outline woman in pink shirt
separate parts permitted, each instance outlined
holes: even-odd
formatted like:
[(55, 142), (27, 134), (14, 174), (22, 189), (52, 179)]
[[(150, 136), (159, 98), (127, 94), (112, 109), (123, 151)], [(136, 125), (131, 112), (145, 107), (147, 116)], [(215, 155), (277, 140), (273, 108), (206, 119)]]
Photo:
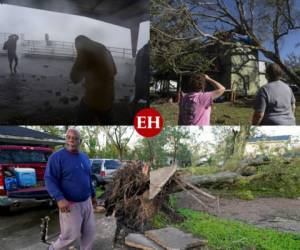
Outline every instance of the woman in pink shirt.
[[(224, 93), (225, 89), (223, 85), (216, 81), (212, 79), (207, 75), (195, 75), (190, 79), (188, 86), (189, 92), (181, 95), (179, 106), (179, 118), (178, 125), (210, 125), (210, 121), (211, 107), (214, 99), (218, 98)], [(215, 89), (214, 91), (204, 92), (206, 85), (206, 83), (210, 83)]]

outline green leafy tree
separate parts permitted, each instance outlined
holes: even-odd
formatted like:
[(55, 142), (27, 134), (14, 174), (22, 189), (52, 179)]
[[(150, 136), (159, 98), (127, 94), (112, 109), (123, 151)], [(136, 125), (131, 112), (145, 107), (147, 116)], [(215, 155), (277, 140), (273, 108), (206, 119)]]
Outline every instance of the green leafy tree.
[(197, 31), (193, 25), (191, 25), (188, 15), (189, 14), (185, 6), (180, 4), (180, 1), (160, 0), (153, 0), (150, 5), (151, 23), (151, 66), (155, 80), (174, 80), (179, 82), (178, 89), (183, 78), (195, 72), (206, 72), (213, 64), (212, 60), (203, 55), (203, 49), (208, 45), (202, 43), (201, 38), (194, 42), (185, 39), (186, 36), (193, 37), (197, 35)]
[(79, 128), (80, 130), (82, 141), (82, 147), (85, 152), (90, 156), (88, 157), (94, 158), (98, 155), (101, 148), (100, 136), (101, 130), (103, 134), (103, 128), (102, 130), (101, 126), (83, 126)]
[(150, 138), (144, 138), (140, 139), (135, 148), (135, 153), (138, 159), (146, 161), (150, 163), (152, 167), (156, 168), (162, 166), (166, 163), (168, 153), (167, 152), (165, 148), (166, 142), (167, 144), (167, 139), (166, 134), (162, 131), (160, 134), (154, 137)]
[(168, 142), (167, 143), (166, 145), (169, 150), (174, 162), (176, 162), (176, 160), (180, 160), (178, 158), (178, 153), (181, 151), (185, 151), (187, 142), (187, 140), (191, 138), (191, 135), (189, 130), (183, 126), (170, 126), (164, 128), (164, 132)]
[[(196, 0), (187, 0), (179, 1), (153, 1), (153, 20), (157, 20), (163, 15), (168, 16), (158, 25), (154, 22), (151, 28), (151, 32), (156, 34), (157, 40), (162, 41), (167, 40), (169, 44), (172, 41), (184, 41), (187, 43), (197, 41), (204, 46), (214, 44), (234, 48), (240, 47), (261, 52), (268, 59), (278, 64), (290, 79), (295, 83), (300, 85), (300, 78), (292, 69), (285, 65), (281, 57), (280, 48), (285, 37), (291, 32), (300, 28), (300, 24), (299, 5), (297, 5), (295, 0), (204, 0), (200, 1)], [(247, 42), (238, 43), (232, 39), (234, 34), (245, 35)], [(155, 41), (153, 46), (159, 46), (160, 43)], [(173, 26), (169, 25), (169, 20), (172, 20)], [(177, 13), (178, 19), (174, 17)], [(154, 12), (160, 9), (160, 12)]]
[(115, 148), (118, 153), (119, 160), (123, 160), (123, 159), (128, 149), (128, 144), (131, 139), (133, 135), (134, 131), (133, 127), (129, 126), (107, 126), (103, 127), (108, 140), (111, 145)]

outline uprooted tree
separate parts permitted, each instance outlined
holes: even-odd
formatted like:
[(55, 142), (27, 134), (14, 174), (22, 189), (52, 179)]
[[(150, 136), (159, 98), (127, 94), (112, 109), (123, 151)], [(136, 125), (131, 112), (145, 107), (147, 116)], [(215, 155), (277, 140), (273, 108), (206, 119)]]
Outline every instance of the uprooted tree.
[[(242, 47), (259, 51), (268, 59), (278, 64), (290, 79), (295, 83), (300, 86), (300, 77), (290, 68), (283, 63), (280, 53), (280, 46), (284, 37), (292, 31), (300, 28), (300, 12), (295, 0), (201, 0), (187, 0), (183, 1), (171, 0), (153, 0), (151, 9), (154, 21), (151, 25), (151, 35), (155, 38), (152, 45), (154, 61), (159, 61), (162, 56), (158, 53), (162, 53), (167, 44), (172, 44), (167, 51), (170, 53), (177, 48), (176, 44), (184, 43), (191, 47), (195, 41), (199, 41), (198, 46), (204, 48), (209, 45), (214, 44), (234, 47)], [(174, 65), (174, 59), (189, 51), (182, 51), (178, 49), (178, 53), (163, 60), (165, 66)], [(245, 36), (248, 41), (244, 43), (236, 43), (231, 39), (234, 35)], [(164, 21), (159, 24), (154, 20), (161, 18)], [(156, 12), (160, 7), (161, 14), (156, 17)], [(165, 56), (170, 55), (166, 51)]]

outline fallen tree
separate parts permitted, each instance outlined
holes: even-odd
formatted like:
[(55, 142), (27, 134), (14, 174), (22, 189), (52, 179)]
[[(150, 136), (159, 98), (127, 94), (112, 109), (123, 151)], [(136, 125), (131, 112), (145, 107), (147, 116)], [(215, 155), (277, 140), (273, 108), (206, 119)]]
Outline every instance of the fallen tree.
[(186, 176), (183, 178), (185, 181), (197, 186), (201, 185), (212, 184), (234, 183), (236, 181), (241, 178), (241, 175), (237, 173), (233, 172), (225, 171), (227, 172), (221, 172), (214, 174), (203, 175), (197, 176), (196, 175)]
[(104, 205), (106, 209), (106, 216), (113, 216), (116, 218), (117, 226), (114, 239), (114, 243), (123, 242), (126, 236), (130, 233), (143, 233), (148, 230), (152, 229), (151, 220), (158, 212), (165, 214), (172, 221), (182, 221), (183, 217), (177, 213), (168, 203), (170, 194), (179, 189), (184, 190), (188, 190), (189, 194), (205, 209), (209, 209), (208, 200), (215, 202), (219, 200), (217, 198), (196, 187), (192, 184), (182, 179), (180, 174), (176, 174), (176, 166), (162, 168), (149, 172), (147, 166), (140, 163), (131, 163), (117, 171), (113, 178), (112, 182), (108, 187), (102, 197), (105, 201)]

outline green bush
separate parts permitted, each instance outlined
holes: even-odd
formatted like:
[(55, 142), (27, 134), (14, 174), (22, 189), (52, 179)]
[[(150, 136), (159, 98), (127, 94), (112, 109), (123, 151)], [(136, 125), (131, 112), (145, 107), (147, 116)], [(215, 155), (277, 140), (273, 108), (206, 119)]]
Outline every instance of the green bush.
[(244, 199), (252, 199), (256, 196), (269, 197), (282, 197), (293, 198), (300, 197), (300, 159), (294, 159), (288, 162), (284, 159), (278, 157), (266, 164), (257, 167), (257, 173), (254, 175), (248, 177), (244, 177), (235, 182), (231, 184), (227, 184), (215, 185), (214, 189), (222, 195), (226, 190), (226, 195), (230, 194), (239, 198)]
[(250, 191), (252, 190), (240, 190), (242, 191), (237, 191), (235, 194), (235, 196), (243, 200), (253, 200), (255, 198), (252, 192)]

